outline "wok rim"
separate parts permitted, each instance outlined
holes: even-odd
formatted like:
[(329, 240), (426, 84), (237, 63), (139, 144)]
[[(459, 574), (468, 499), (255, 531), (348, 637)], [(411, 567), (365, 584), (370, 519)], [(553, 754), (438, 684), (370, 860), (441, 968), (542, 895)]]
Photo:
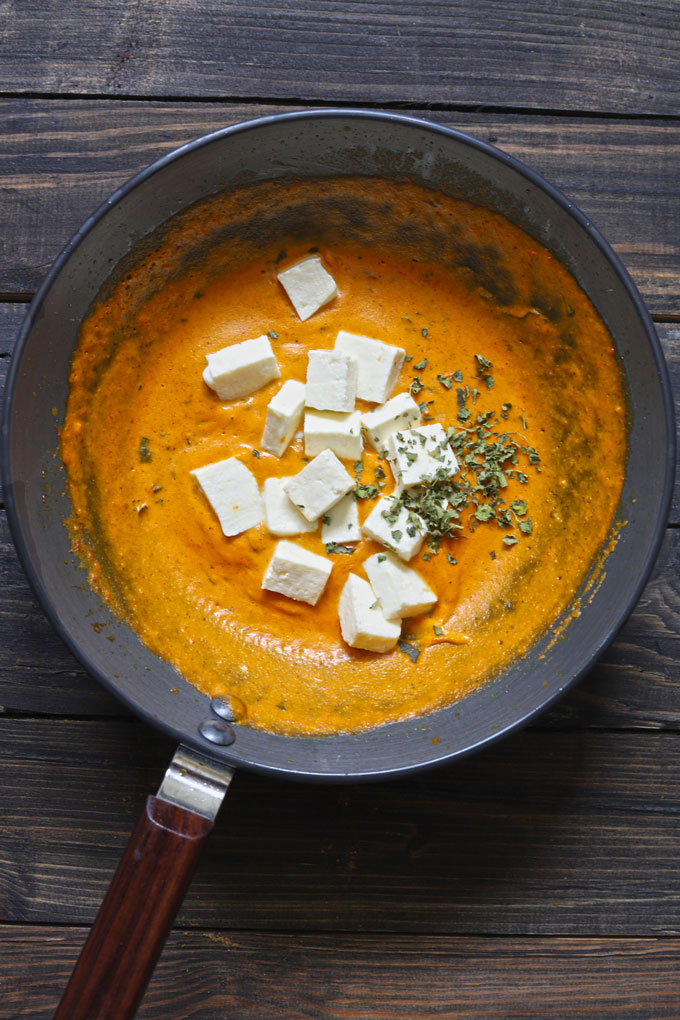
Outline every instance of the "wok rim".
[[(211, 131), (166, 153), (123, 183), (86, 218), (58, 255), (31, 302), (19, 332), (6, 380), (2, 424), (2, 477), (5, 503), (10, 530), (23, 569), (46, 617), (81, 665), (134, 715), (176, 740), (237, 768), (279, 778), (321, 782), (367, 782), (403, 777), (452, 763), (497, 742), (529, 724), (582, 679), (604, 653), (634, 609), (653, 570), (664, 538), (673, 498), (676, 442), (674, 404), (669, 372), (653, 320), (621, 259), (586, 215), (548, 180), (512, 155), (465, 132), (406, 114), (351, 107), (300, 110), (254, 118)], [(226, 137), (285, 122), (338, 118), (391, 122), (454, 139), (461, 144), (480, 151), (507, 166), (541, 190), (575, 221), (606, 259), (634, 307), (647, 338), (661, 394), (667, 436), (663, 485), (652, 539), (640, 567), (639, 576), (614, 621), (608, 621), (598, 642), (592, 647), (580, 667), (521, 716), (468, 745), (404, 765), (361, 771), (319, 772), (298, 767), (282, 768), (253, 758), (231, 757), (228, 749), (209, 744), (144, 709), (91, 659), (61, 620), (54, 601), (42, 585), (27, 548), (22, 521), (15, 502), (10, 443), (14, 397), (23, 352), (36, 319), (51, 288), (83, 240), (105, 218), (110, 209), (154, 175), (188, 153)], [(446, 708), (378, 728), (384, 733), (394, 726), (431, 720)], [(317, 738), (287, 737), (292, 741), (334, 741), (334, 736)], [(360, 731), (353, 735), (359, 740), (367, 731)]]

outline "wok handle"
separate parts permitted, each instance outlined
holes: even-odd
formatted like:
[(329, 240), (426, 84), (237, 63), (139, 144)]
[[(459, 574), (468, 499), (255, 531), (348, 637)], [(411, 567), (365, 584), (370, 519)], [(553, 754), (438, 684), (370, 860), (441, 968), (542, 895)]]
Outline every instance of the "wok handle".
[(55, 1014), (54, 1020), (128, 1020), (134, 1016), (188, 887), (204, 842), (213, 827), (214, 821), (150, 795), (144, 810), (131, 837)]

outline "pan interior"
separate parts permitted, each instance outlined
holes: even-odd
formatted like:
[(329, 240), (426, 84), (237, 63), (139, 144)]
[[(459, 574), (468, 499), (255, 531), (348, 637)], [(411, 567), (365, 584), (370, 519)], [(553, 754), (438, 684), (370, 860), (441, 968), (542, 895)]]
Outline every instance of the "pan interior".
[[(56, 623), (89, 667), (137, 710), (177, 736), (239, 764), (306, 776), (347, 777), (392, 773), (462, 753), (520, 722), (562, 690), (598, 653), (627, 609), (649, 566), (663, 509), (668, 433), (657, 355), (636, 301), (607, 254), (555, 197), (488, 151), (459, 138), (406, 122), (371, 119), (371, 133), (362, 119), (297, 120), (294, 129), (318, 144), (335, 145), (335, 177), (343, 178), (361, 169), (384, 172), (391, 150), (395, 175), (402, 178), (405, 160), (414, 168), (427, 149), (436, 153), (422, 182), (430, 189), (458, 190), (521, 221), (529, 208), (537, 218), (532, 233), (545, 235), (545, 207), (548, 203), (562, 260), (579, 278), (613, 333), (628, 379), (632, 420), (642, 426), (633, 430), (627, 477), (617, 517), (628, 521), (589, 608), (556, 645), (542, 640), (498, 679), (450, 709), (364, 733), (320, 739), (293, 739), (236, 727), (237, 741), (223, 748), (204, 742), (198, 727), (210, 714), (209, 701), (154, 655), (91, 594), (71, 553), (63, 523), (70, 510), (60, 462), (55, 456), (55, 427), (64, 409), (70, 358), (80, 322), (95, 298), (121, 282), (131, 263), (158, 247), (159, 237), (140, 222), (141, 244), (130, 246), (130, 225), (143, 215), (164, 223), (164, 207), (175, 202), (181, 181), (194, 180), (198, 195), (217, 191), (227, 165), (234, 180), (242, 175), (245, 150), (259, 155), (292, 145), (291, 130), (279, 122), (263, 124), (258, 132), (226, 133), (163, 165), (122, 196), (110, 215), (97, 219), (58, 269), (32, 312), (21, 353), (21, 370), (14, 377), (14, 411), (27, 427), (12, 430), (12, 490), (20, 543), (37, 588)], [(235, 235), (256, 247), (273, 228), (287, 237), (331, 237), (341, 215), (344, 229), (388, 243), (392, 220), (380, 231), (377, 218), (360, 209), (319, 201), (254, 215), (214, 228), (219, 232), (174, 253), (178, 273), (204, 258), (207, 250), (227, 250)], [(441, 235), (412, 221), (406, 243), (401, 222), (399, 244), (441, 253)], [(499, 273), (490, 271), (493, 256), (479, 247), (467, 256), (474, 274), (498, 287)], [(118, 249), (118, 269), (112, 277), (102, 263), (103, 253)], [(56, 372), (48, 380), (39, 369), (52, 354)], [(174, 270), (167, 263), (158, 265), (159, 279)], [(368, 150), (362, 143), (369, 133), (374, 143)], [(618, 300), (610, 299), (614, 282)], [(144, 286), (154, 286), (151, 273)]]

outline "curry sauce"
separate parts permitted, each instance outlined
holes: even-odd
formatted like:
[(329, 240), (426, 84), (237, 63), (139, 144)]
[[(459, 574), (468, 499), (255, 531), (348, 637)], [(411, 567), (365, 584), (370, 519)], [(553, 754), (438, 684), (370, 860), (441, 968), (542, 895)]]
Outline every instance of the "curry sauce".
[[(91, 585), (150, 647), (204, 693), (241, 699), (250, 725), (280, 733), (318, 735), (361, 729), (447, 706), (501, 671), (554, 623), (574, 595), (608, 536), (622, 485), (626, 450), (625, 395), (610, 334), (575, 281), (549, 252), (494, 212), (427, 194), (429, 222), (455, 239), (450, 249), (373, 241), (357, 230), (319, 229), (245, 245), (243, 258), (220, 239), (177, 269), (178, 238), (192, 232), (194, 247), (226, 210), (216, 199), (171, 232), (103, 295), (85, 322), (73, 361), (62, 447), (73, 508), (73, 546), (87, 568)], [(527, 509), (508, 524), (476, 517), (474, 501), (462, 512), (460, 536), (423, 549), (410, 563), (439, 597), (432, 613), (404, 621), (402, 646), (384, 655), (350, 649), (341, 639), (337, 600), (350, 571), (363, 576), (361, 562), (382, 548), (372, 541), (360, 542), (353, 553), (330, 554), (334, 565), (324, 593), (315, 608), (260, 589), (276, 541), (263, 524), (228, 539), (193, 480), (191, 470), (228, 457), (238, 457), (258, 479), (297, 474), (305, 464), (302, 437), (297, 435), (280, 459), (260, 449), (267, 404), (286, 378), (304, 382), (309, 349), (332, 348), (339, 329), (381, 339), (408, 352), (395, 393), (411, 389), (427, 420), (472, 433), (481, 415), (492, 436), (510, 436), (520, 452), (503, 491), (504, 506), (524, 502)], [(249, 397), (222, 404), (202, 379), (206, 353), (268, 332), (282, 375)], [(275, 274), (314, 249), (334, 278), (340, 294), (308, 320), (300, 322)], [(344, 464), (369, 491), (392, 492), (390, 466), (366, 443), (360, 464)], [(380, 201), (402, 209), (423, 199), (417, 188), (386, 185)], [(328, 555), (318, 531), (293, 539), (313, 552)], [(338, 188), (369, 203), (368, 186), (356, 181)], [(281, 210), (295, 204), (296, 191), (273, 195)], [(360, 521), (365, 520), (377, 500), (358, 499)], [(144, 291), (137, 279), (145, 275), (156, 282)]]

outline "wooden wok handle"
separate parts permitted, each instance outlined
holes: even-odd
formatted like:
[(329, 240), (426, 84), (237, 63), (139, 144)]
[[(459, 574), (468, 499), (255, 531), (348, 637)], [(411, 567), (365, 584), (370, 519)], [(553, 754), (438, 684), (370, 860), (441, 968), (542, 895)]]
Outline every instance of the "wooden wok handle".
[(55, 1014), (54, 1020), (128, 1020), (134, 1016), (192, 877), (202, 845), (214, 826), (212, 820), (150, 795), (143, 813), (131, 837)]

